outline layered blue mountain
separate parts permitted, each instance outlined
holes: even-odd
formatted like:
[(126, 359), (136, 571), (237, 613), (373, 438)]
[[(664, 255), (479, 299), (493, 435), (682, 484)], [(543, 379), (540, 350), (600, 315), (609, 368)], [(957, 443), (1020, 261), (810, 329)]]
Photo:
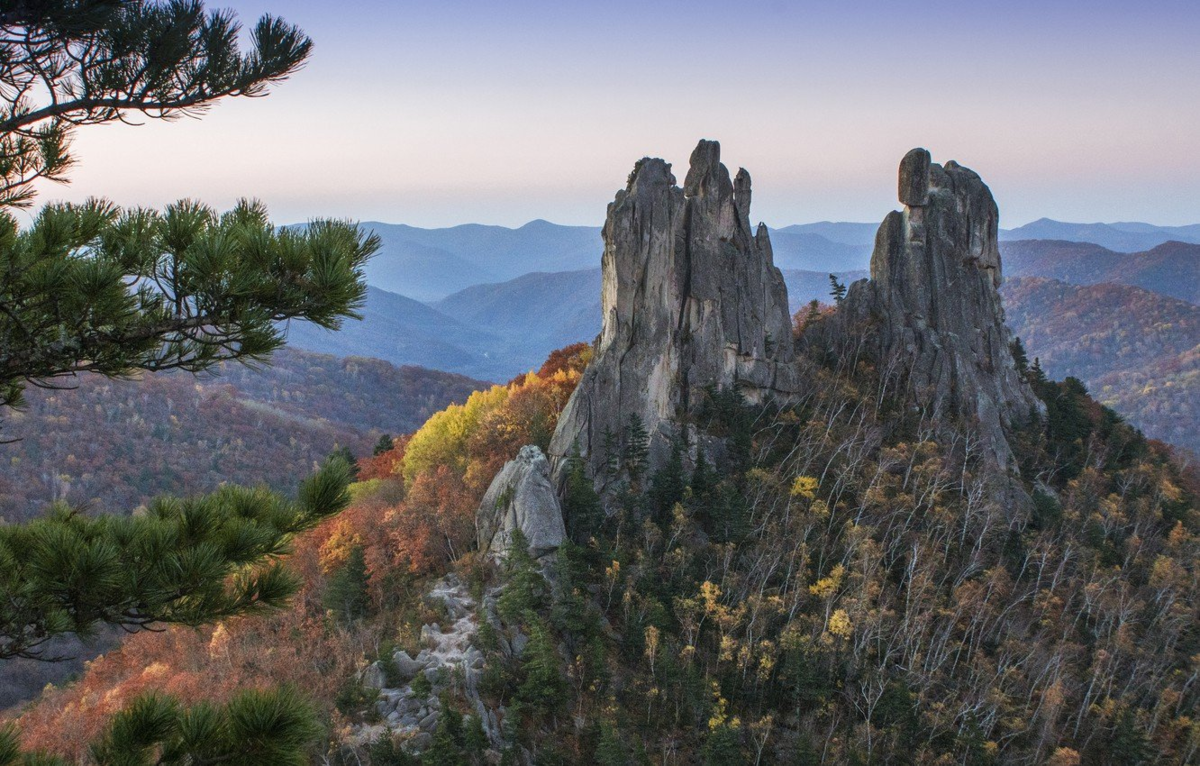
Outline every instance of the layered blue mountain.
[[(577, 271), (598, 268), (602, 247), (599, 227), (565, 226), (537, 220), (516, 228), (475, 224), (430, 230), (401, 224), (366, 222), (362, 225), (380, 235), (383, 247), (367, 266), (367, 279), (372, 286), (421, 301), (439, 301), (471, 286), (505, 282), (527, 274)], [(827, 223), (785, 227), (771, 232), (775, 262), (780, 268), (833, 272), (866, 269), (869, 261), (875, 224)]]
[(1093, 243), (1113, 251), (1131, 253), (1146, 251), (1168, 242), (1175, 241), (1200, 245), (1200, 224), (1180, 226), (1159, 226), (1137, 222), (1109, 223), (1069, 223), (1044, 218), (1010, 230), (1001, 230), (1000, 241), (1027, 240), (1035, 239)]
[(292, 323), (286, 330), (288, 344), (296, 348), (342, 356), (364, 356), (377, 358), (399, 365), (416, 365), (486, 379), (498, 379), (506, 376), (512, 364), (504, 360), (505, 343), (499, 335), (453, 318), (411, 298), (372, 287), (368, 289), (365, 308), (361, 310), (362, 321), (346, 321), (340, 331), (332, 332), (304, 322)]
[[(401, 225), (367, 224), (383, 237), (383, 248), (367, 271), (371, 285), (362, 322), (349, 322), (337, 334), (298, 324), (288, 332), (293, 346), (325, 353), (376, 357), (400, 365), (418, 365), (500, 382), (537, 367), (551, 350), (575, 342), (592, 340), (600, 330), (600, 235), (596, 227), (570, 227), (535, 221), (515, 229), (474, 224), (444, 229), (424, 229)], [(1200, 226), (1162, 227), (1139, 223), (1073, 224), (1044, 219), (1000, 234), (1005, 274), (1016, 279), (1003, 290), (1013, 331), (1025, 337), (1030, 356), (1040, 356), (1053, 376), (1076, 375), (1095, 388), (1098, 397), (1132, 418), (1151, 435), (1200, 448), (1187, 434), (1196, 430), (1197, 416), (1189, 414), (1200, 386), (1194, 360), (1200, 357), (1200, 330), (1171, 300), (1200, 305), (1200, 243)], [(812, 300), (829, 301), (831, 272), (845, 285), (865, 276), (876, 228), (874, 224), (823, 222), (785, 227), (770, 232), (776, 263), (783, 272), (793, 313)], [(1134, 391), (1134, 371), (1156, 370), (1161, 386), (1141, 375)], [(1126, 318), (1112, 327), (1098, 323), (1105, 317)], [(1020, 277), (1053, 280), (1027, 283)], [(1172, 343), (1159, 342), (1166, 332)]]
[(1096, 244), (1053, 240), (1023, 240), (1000, 244), (1006, 273), (1010, 276), (1035, 276), (1051, 278), (1078, 285), (1108, 283), (1135, 286), (1163, 295), (1194, 303), (1200, 303), (1200, 245), (1175, 241), (1166, 242), (1144, 252), (1128, 253), (1115, 251)]

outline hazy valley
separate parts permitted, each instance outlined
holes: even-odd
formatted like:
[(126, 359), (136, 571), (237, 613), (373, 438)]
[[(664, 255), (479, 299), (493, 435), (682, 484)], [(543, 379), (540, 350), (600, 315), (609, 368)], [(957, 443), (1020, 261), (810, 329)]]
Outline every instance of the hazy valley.
[[(1068, 224), (1045, 219), (1001, 233), (1001, 251), (1010, 284), (1003, 289), (1012, 330), (1025, 341), (1030, 357), (1040, 356), (1053, 377), (1079, 376), (1097, 396), (1154, 437), (1200, 451), (1200, 425), (1194, 401), (1200, 389), (1194, 370), (1200, 333), (1194, 322), (1174, 320), (1200, 303), (1200, 245), (1170, 239), (1194, 235), (1198, 227), (1156, 227), (1144, 224)], [(295, 346), (331, 354), (352, 353), (500, 381), (537, 367), (550, 351), (573, 342), (592, 340), (600, 330), (599, 228), (561, 227), (539, 220), (518, 229), (472, 225), (440, 230), (387, 227), (394, 234), (375, 264), (375, 273), (393, 276), (374, 280), (363, 323), (351, 323), (337, 335), (298, 325), (289, 335)], [(844, 285), (865, 277), (876, 225), (828, 222), (789, 226), (771, 231), (775, 262), (783, 272), (793, 313), (812, 300), (830, 302), (830, 272)], [(470, 262), (473, 275), (528, 270), (509, 280), (481, 281), (427, 303), (393, 294), (444, 268), (436, 258), (431, 262), (392, 268), (393, 247), (402, 248), (401, 237), (454, 256), (445, 263)], [(1146, 292), (1116, 289), (1071, 291), (1070, 310), (1022, 284), (1020, 277), (1047, 278), (1078, 287), (1102, 284), (1140, 288)], [(1066, 239), (1091, 236), (1115, 247), (1150, 247), (1146, 252), (1114, 250), (1092, 242)], [(1113, 327), (1103, 337), (1092, 324), (1102, 317)], [(1157, 373), (1164, 377), (1161, 385), (1146, 385)], [(591, 268), (549, 269), (555, 264), (583, 267)], [(1033, 233), (1058, 239), (1026, 239)], [(471, 277), (455, 270), (459, 282)]]

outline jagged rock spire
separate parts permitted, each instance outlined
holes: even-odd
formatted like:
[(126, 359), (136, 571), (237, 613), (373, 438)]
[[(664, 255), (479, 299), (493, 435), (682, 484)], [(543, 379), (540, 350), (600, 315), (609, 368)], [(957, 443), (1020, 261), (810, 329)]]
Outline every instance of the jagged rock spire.
[(989, 189), (976, 173), (951, 161), (943, 166), (933, 163), (926, 149), (913, 149), (900, 162), (898, 196), (905, 209), (888, 214), (879, 228), (870, 267), (871, 279), (853, 285), (836, 318), (842, 334), (857, 332), (865, 325), (876, 327), (883, 368), (893, 370), (905, 381), (909, 400), (933, 415), (952, 414), (978, 428), (984, 455), (1003, 468), (1013, 465), (1006, 429), (1029, 418), (1042, 405), (1015, 367), (998, 287), (1002, 281), (998, 234), (998, 209)]
[(715, 141), (701, 141), (693, 152), (683, 188), (677, 186), (669, 164), (660, 159), (642, 158), (609, 208), (603, 231), (603, 327), (593, 360), (561, 416), (549, 452), (560, 474), (564, 458), (578, 452), (599, 484), (603, 482), (604, 447), (620, 441), (636, 416), (649, 432), (651, 466), (662, 464), (685, 416), (699, 406), (707, 386), (725, 388), (738, 384), (751, 402), (796, 391), (797, 385), (790, 317), (783, 277), (774, 265), (766, 226), (753, 230), (750, 223), (750, 175), (743, 169), (732, 180)]

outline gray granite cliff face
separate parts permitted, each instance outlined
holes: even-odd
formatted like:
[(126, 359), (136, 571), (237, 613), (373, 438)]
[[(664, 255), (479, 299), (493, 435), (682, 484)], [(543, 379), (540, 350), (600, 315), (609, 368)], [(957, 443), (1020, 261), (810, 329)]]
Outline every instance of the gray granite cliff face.
[(750, 174), (741, 169), (733, 179), (721, 161), (719, 143), (702, 140), (693, 152), (682, 189), (677, 185), (668, 162), (647, 158), (637, 162), (626, 186), (609, 206), (603, 233), (603, 327), (594, 358), (561, 416), (549, 454), (559, 472), (566, 458), (577, 452), (599, 482), (603, 474), (605, 434), (622, 439), (635, 415), (649, 432), (650, 467), (662, 465), (685, 417), (700, 406), (706, 387), (726, 388), (737, 384), (752, 403), (798, 390), (791, 325), (782, 273), (774, 266), (766, 226), (750, 227)]
[(926, 149), (914, 149), (903, 158), (899, 170), (898, 196), (905, 210), (888, 214), (877, 233), (869, 280), (853, 284), (834, 318), (834, 332), (849, 335), (870, 326), (876, 334), (882, 365), (904, 381), (910, 401), (934, 416), (949, 414), (976, 427), (984, 456), (1002, 468), (1012, 468), (1013, 460), (1005, 429), (1026, 420), (1042, 406), (1025, 380), (1017, 372), (1010, 350), (1011, 334), (1005, 325), (999, 289), (1002, 279), (998, 237), (998, 209), (990, 191), (976, 173), (955, 163), (933, 164)]

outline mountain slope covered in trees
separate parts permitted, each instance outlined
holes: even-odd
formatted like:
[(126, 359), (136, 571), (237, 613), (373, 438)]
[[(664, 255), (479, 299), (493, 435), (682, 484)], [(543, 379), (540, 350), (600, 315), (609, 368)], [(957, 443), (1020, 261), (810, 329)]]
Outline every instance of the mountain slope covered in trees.
[(1006, 273), (1011, 276), (1032, 276), (1047, 277), (1074, 284), (1116, 283), (1139, 287), (1170, 297), (1200, 305), (1200, 245), (1177, 242), (1164, 243), (1144, 252), (1125, 253), (1113, 251), (1091, 243), (1037, 240), (1005, 243), (1002, 248)]
[[(562, 349), (537, 372), (481, 392), (432, 416), (415, 434), (363, 464), (351, 509), (300, 538), (294, 563), (306, 583), (297, 602), (267, 620), (139, 635), (93, 664), (76, 684), (52, 690), (16, 720), (28, 743), (75, 757), (109, 712), (149, 688), (220, 704), (245, 683), (293, 683), (312, 694), (329, 735), (309, 755), (330, 764), (778, 764), (931, 764), (1097, 766), (1194, 763), (1200, 752), (1200, 576), (1200, 479), (1163, 445), (1148, 441), (1069, 378), (1059, 384), (1010, 348), (998, 303), (995, 239), (966, 259), (974, 235), (994, 233), (991, 194), (972, 171), (912, 151), (901, 164), (902, 211), (885, 222), (883, 254), (940, 266), (922, 275), (875, 263), (871, 280), (766, 345), (757, 314), (692, 310), (761, 287), (746, 275), (765, 275), (773, 310), (784, 298), (761, 241), (748, 237), (738, 199), (712, 192), (731, 187), (715, 145), (704, 141), (693, 155), (698, 192), (685, 197), (653, 160), (641, 163), (611, 211), (619, 233), (647, 207), (666, 211), (649, 237), (615, 235), (621, 252), (607, 268), (636, 268), (644, 255), (662, 260), (652, 289), (616, 272), (600, 344)], [(523, 447), (548, 452), (555, 463), (546, 488), (566, 527), (552, 559), (521, 544), (521, 492), (494, 480)], [(696, 353), (688, 372), (733, 375), (719, 364), (729, 345), (737, 345), (746, 369), (773, 364), (774, 375), (743, 385), (650, 377), (659, 367), (632, 363), (683, 348)], [(481, 554), (479, 518), (508, 508), (514, 546), (500, 561)], [(438, 667), (430, 649), (458, 625), (471, 646), (456, 667)], [(926, 369), (944, 371), (957, 398), (952, 406), (920, 377)], [(691, 286), (715, 293), (670, 292), (688, 266), (711, 269)], [(686, 385), (690, 397), (677, 408), (636, 409)], [(622, 426), (592, 435), (580, 426), (614, 411)], [(983, 325), (991, 344), (978, 348), (963, 324)], [(947, 312), (931, 323), (911, 303), (927, 302)], [(449, 581), (473, 606), (438, 598)], [(734, 340), (702, 323), (711, 320), (746, 333)], [(937, 340), (944, 354), (913, 355), (907, 341), (927, 349)]]
[(183, 373), (146, 374), (135, 380), (117, 381), (84, 375), (70, 391), (31, 390), (26, 408), (10, 413), (3, 423), (3, 437), (20, 440), (0, 446), (0, 516), (11, 523), (38, 515), (53, 500), (64, 500), (91, 512), (127, 513), (160, 493), (192, 495), (229, 483), (268, 486), (287, 493), (338, 445), (367, 454), (381, 433), (407, 433), (449, 402), (463, 400), (481, 384), (460, 376), (411, 367), (398, 368), (376, 359), (332, 357), (288, 349), (277, 354), (272, 365), (256, 370), (226, 364), (219, 374), (196, 377)]
[(1119, 412), (1152, 437), (1200, 452), (1200, 337), (1200, 306), (1165, 297), (1140, 288), (1117, 284), (1073, 285), (1046, 278), (1018, 278), (1008, 280), (1003, 289), (1009, 323), (1022, 340), (1030, 358), (1038, 357), (1043, 368), (1053, 379), (1073, 376), (1085, 382), (1095, 398)]

